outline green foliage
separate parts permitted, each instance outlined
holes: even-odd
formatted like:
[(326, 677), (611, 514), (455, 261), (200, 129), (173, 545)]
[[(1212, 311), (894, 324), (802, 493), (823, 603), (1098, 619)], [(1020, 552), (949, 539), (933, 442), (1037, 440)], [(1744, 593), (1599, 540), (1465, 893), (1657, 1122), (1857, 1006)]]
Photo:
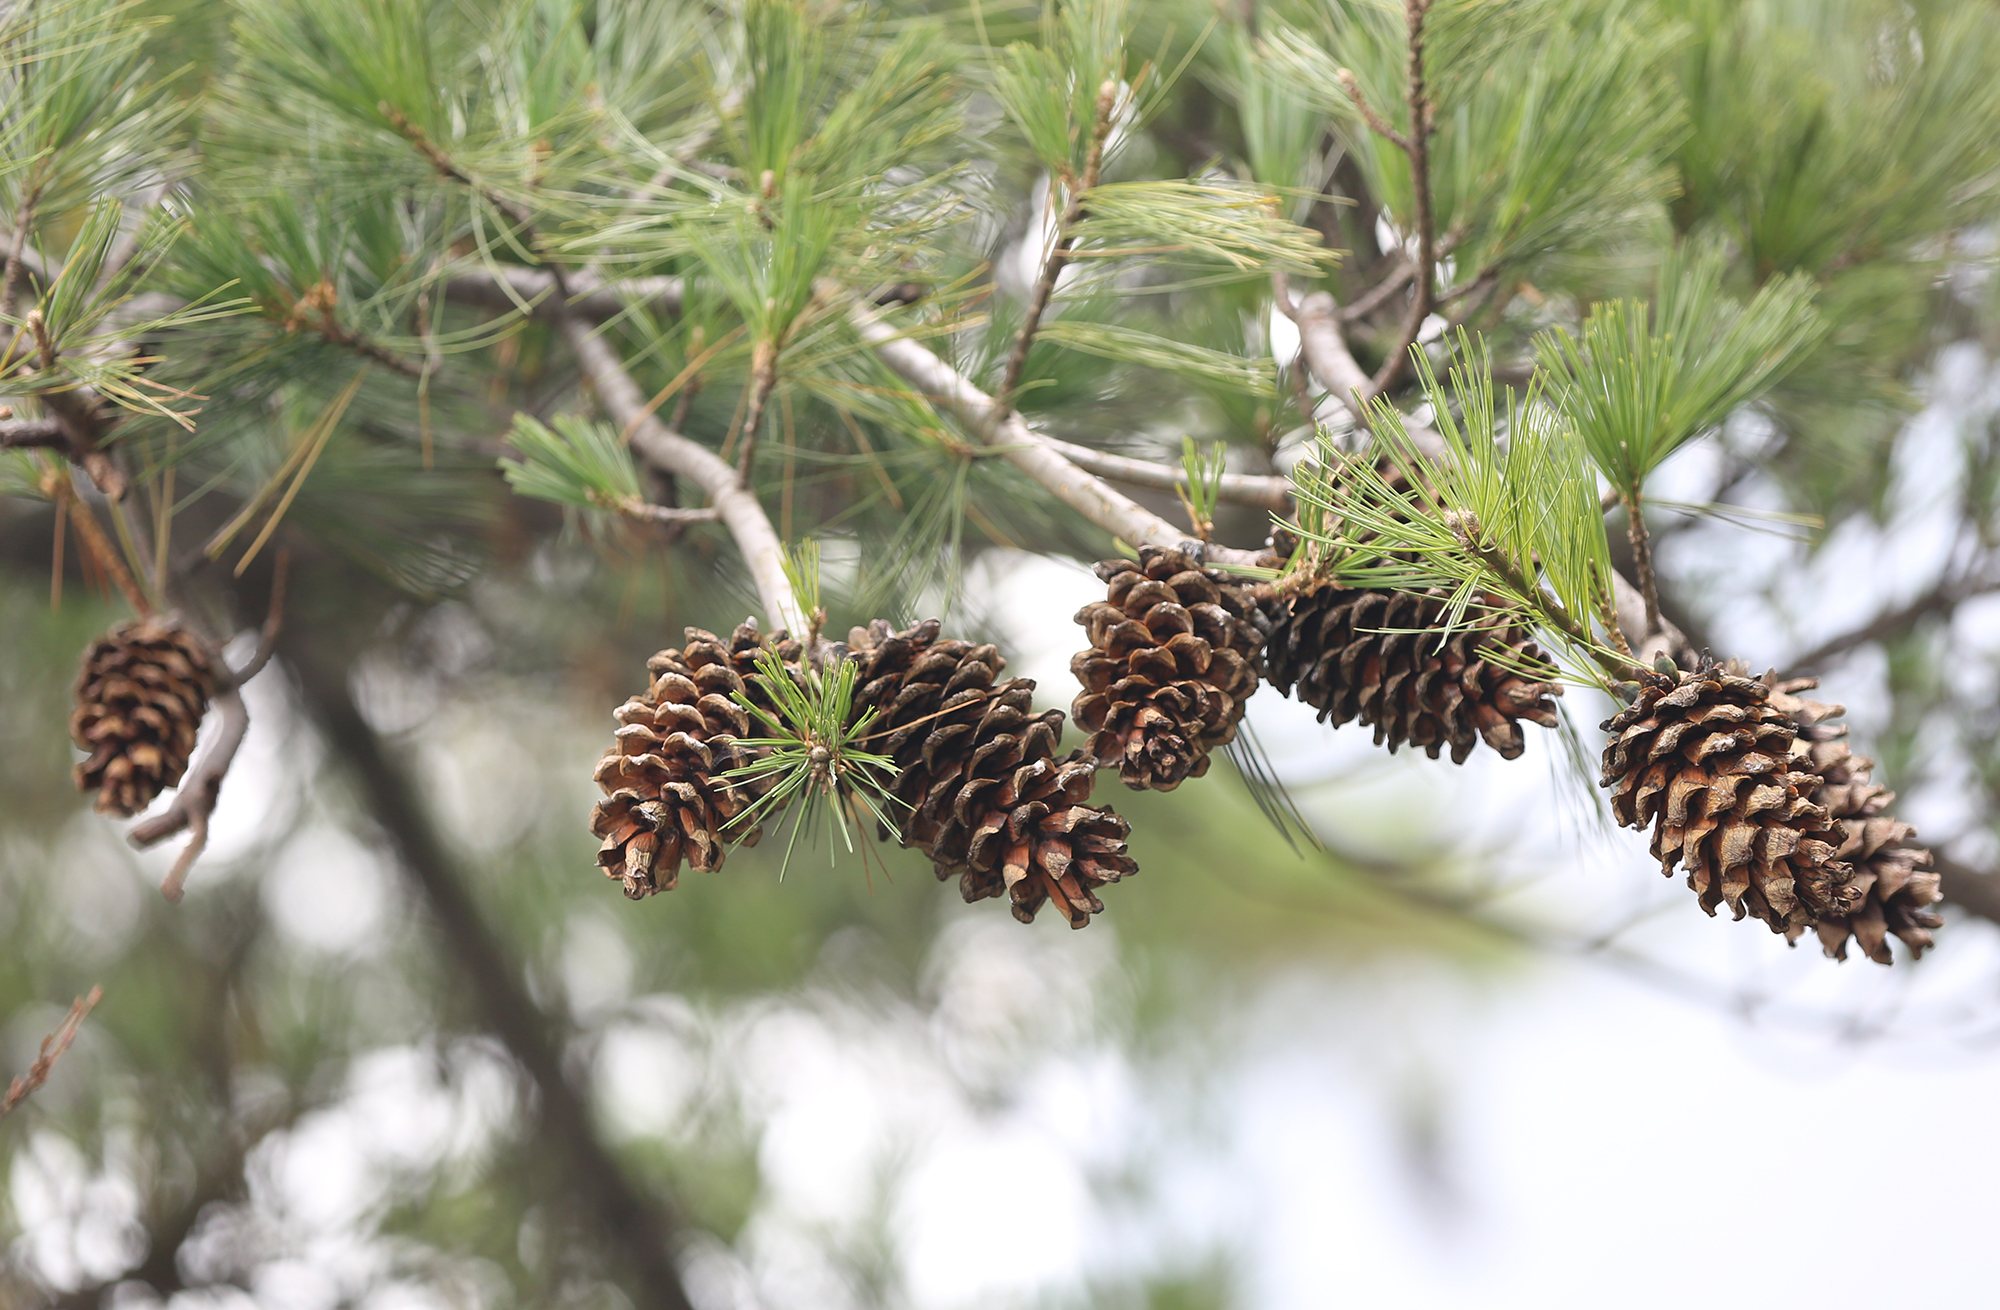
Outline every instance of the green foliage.
[(1319, 548), (1317, 565), (1348, 586), (1448, 592), (1451, 627), (1470, 613), (1497, 611), (1524, 615), (1569, 655), (1569, 676), (1602, 682), (1592, 666), (1616, 669), (1630, 664), (1598, 635), (1612, 597), (1611, 568), (1594, 475), (1583, 442), (1574, 430), (1540, 402), (1534, 382), (1526, 394), (1496, 399), (1484, 346), (1461, 334), (1448, 385), (1441, 385), (1427, 359), (1417, 354), (1417, 375), (1433, 413), (1440, 448), (1432, 459), (1417, 445), (1402, 414), (1378, 401), (1375, 443), (1365, 455), (1347, 455), (1322, 432), (1319, 464), (1297, 474), (1298, 496), (1316, 511), (1305, 535)]
[[(761, 753), (759, 759), (723, 775), (733, 781), (769, 789), (735, 821), (740, 831), (794, 806), (785, 867), (803, 831), (813, 844), (830, 823), (851, 855), (855, 849), (850, 817), (862, 829), (870, 819), (893, 832), (898, 826), (889, 815), (903, 803), (892, 791), (897, 770), (894, 759), (862, 748), (878, 715), (873, 709), (854, 715), (853, 701), (860, 665), (845, 658), (822, 670), (804, 662), (794, 670), (773, 650), (765, 649), (757, 657), (757, 685), (776, 703), (775, 715), (741, 691), (734, 698), (770, 732), (768, 736), (741, 739), (741, 744)], [(829, 860), (836, 853), (829, 839)]]
[(621, 511), (644, 499), (630, 449), (613, 426), (572, 415), (556, 416), (553, 429), (527, 414), (516, 414), (508, 440), (522, 458), (502, 458), (498, 463), (509, 485), (519, 494), (583, 509)]
[(1725, 253), (1719, 246), (1679, 248), (1663, 262), (1653, 308), (1629, 299), (1596, 305), (1577, 339), (1559, 324), (1538, 340), (1538, 355), (1550, 387), (1549, 398), (1578, 433), (1598, 469), (1622, 493), (1635, 498), (1646, 476), (1685, 442), (1716, 425), (1781, 378), (1820, 337), (1825, 327), (1813, 306), (1814, 284), (1803, 274), (1767, 282), (1746, 307), (1724, 294)]
[[(1463, 283), (1480, 274), (1535, 263), (1555, 251), (1600, 241), (1672, 194), (1660, 155), (1683, 135), (1684, 120), (1670, 80), (1668, 60), (1682, 33), (1633, 0), (1606, 5), (1583, 0), (1525, 0), (1496, 4), (1448, 0), (1435, 6), (1427, 33), (1426, 70), (1437, 130), (1429, 145), (1437, 231), (1449, 243)], [(1267, 45), (1271, 61), (1336, 119), (1349, 153), (1405, 237), (1415, 230), (1413, 175), (1404, 151), (1369, 128), (1339, 75), (1350, 71), (1372, 110), (1407, 134), (1405, 37), (1400, 5), (1358, 3), (1333, 10), (1325, 41), (1292, 28), (1276, 31)]]

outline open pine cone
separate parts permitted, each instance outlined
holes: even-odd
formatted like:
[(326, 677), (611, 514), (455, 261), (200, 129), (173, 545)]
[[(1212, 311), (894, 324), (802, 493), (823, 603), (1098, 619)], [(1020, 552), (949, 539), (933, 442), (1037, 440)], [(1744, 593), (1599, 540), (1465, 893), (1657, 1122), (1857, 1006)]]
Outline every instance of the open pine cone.
[(117, 625), (87, 650), (75, 689), (70, 731), (75, 744), (89, 755), (75, 766), (74, 777), (80, 790), (97, 792), (95, 808), (101, 813), (130, 817), (144, 810), (164, 789), (177, 785), (185, 774), (215, 683), (215, 671), (203, 642), (171, 620), (155, 616)]
[(1032, 679), (998, 679), (1004, 663), (993, 646), (939, 638), (940, 624), (934, 618), (898, 633), (882, 622), (850, 632), (849, 644), (862, 669), (854, 709), (880, 712), (863, 747), (893, 757), (898, 767), (895, 791), (909, 807), (897, 811), (902, 842), (930, 854), (940, 880), (955, 877), (967, 902), (1008, 893), (1015, 916), (1027, 923), (1048, 900), (1055, 899), (1074, 928), (1103, 908), (1093, 889), (1137, 871), (1125, 849), (1129, 824), (1107, 808), (1087, 804), (1093, 767), (1086, 761), (1054, 759), (1062, 718), (1061, 711), (1032, 711)]
[(1071, 669), (1083, 686), (1071, 708), (1077, 724), (1093, 734), (1088, 752), (1101, 766), (1117, 765), (1122, 780), (1134, 789), (1172, 790), (1188, 777), (1205, 774), (1211, 752), (1233, 740), (1247, 700), (1260, 683), (1263, 618), (1250, 586), (1234, 582), (1219, 570), (1205, 569), (1183, 551), (1143, 546), (1138, 561), (1112, 560), (1096, 564), (1095, 571), (1107, 584), (1107, 599), (1086, 604), (1075, 617), (1088, 633), (1090, 647), (1071, 658)]
[(1524, 631), (1501, 615), (1466, 614), (1461, 625), (1440, 644), (1448, 607), (1443, 599), (1376, 589), (1352, 589), (1323, 585), (1290, 597), (1265, 647), (1266, 674), (1281, 693), (1318, 708), (1320, 720), (1339, 726), (1354, 720), (1375, 728), (1375, 743), (1393, 750), (1406, 743), (1423, 748), (1434, 760), (1448, 744), (1453, 762), (1462, 764), (1480, 740), (1508, 760), (1518, 757), (1525, 748), (1521, 719), (1554, 729), (1560, 721), (1551, 698), (1563, 694), (1559, 685), (1526, 677), (1491, 660), (1496, 649), (1506, 652), (1509, 664), (1533, 666), (1546, 660)]
[(1823, 785), (1798, 748), (1798, 726), (1771, 699), (1765, 683), (1745, 676), (1740, 665), (1708, 663), (1677, 675), (1645, 673), (1633, 703), (1601, 726), (1612, 735), (1604, 753), (1602, 785), (1612, 789), (1612, 812), (1621, 825), (1655, 829), (1651, 848), (1666, 874), (1681, 865), (1705, 912), (1726, 903), (1738, 919), (1749, 913), (1792, 941), (1820, 921), (1851, 917), (1860, 910), (1864, 892), (1837, 854), (1847, 836), (1813, 795)]
[(614, 745), (598, 764), (593, 778), (607, 794), (594, 808), (591, 830), (603, 842), (596, 860), (608, 876), (621, 880), (627, 897), (637, 899), (675, 887), (683, 858), (696, 871), (721, 869), (730, 842), (754, 846), (759, 831), (735, 832), (730, 827), (755, 799), (753, 791), (722, 776), (753, 761), (753, 755), (738, 739), (765, 734), (752, 731), (749, 713), (734, 698), (735, 693), (756, 694), (741, 670), (754, 665), (755, 628), (738, 628), (734, 645), (700, 629), (688, 628), (685, 648), (663, 650), (647, 660), (651, 686), (614, 712), (619, 724)]
[(1844, 713), (1844, 707), (1800, 698), (1796, 693), (1817, 687), (1817, 678), (1782, 680), (1766, 674), (1771, 706), (1793, 718), (1805, 751), (1801, 765), (1820, 779), (1810, 799), (1826, 809), (1844, 835), (1834, 858), (1850, 863), (1863, 898), (1852, 914), (1822, 917), (1813, 924), (1828, 957), (1844, 960), (1850, 935), (1870, 959), (1885, 965), (1893, 963), (1886, 936), (1895, 934), (1917, 958), (1934, 943), (1931, 932), (1943, 923), (1930, 906), (1941, 899), (1940, 880), (1929, 850), (1914, 843), (1915, 830), (1886, 812), (1895, 794), (1870, 781), (1874, 760), (1853, 753), (1846, 742), (1847, 725), (1830, 721)]

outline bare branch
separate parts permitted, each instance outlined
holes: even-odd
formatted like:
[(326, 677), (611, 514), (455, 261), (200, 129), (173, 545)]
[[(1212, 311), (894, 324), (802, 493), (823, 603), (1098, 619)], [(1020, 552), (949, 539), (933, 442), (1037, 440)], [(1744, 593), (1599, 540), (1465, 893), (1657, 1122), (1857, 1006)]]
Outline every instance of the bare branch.
[[(1003, 457), (1082, 516), (1128, 543), (1178, 547), (1189, 541), (1188, 533), (1116, 491), (1065, 458), (1055, 445), (1029, 428), (1016, 414), (1001, 419), (995, 433)], [(898, 334), (869, 307), (850, 297), (849, 320), (887, 366), (974, 431), (992, 427), (997, 402), (924, 346)], [(1253, 564), (1255, 552), (1208, 545), (1205, 557), (1216, 563)]]
[[(572, 293), (569, 309), (587, 319), (602, 323), (625, 313), (630, 302), (641, 302), (659, 314), (678, 315), (682, 304), (684, 282), (678, 277), (653, 276), (607, 281), (581, 269), (564, 275)], [(507, 312), (532, 312), (553, 318), (554, 308), (546, 301), (554, 289), (554, 281), (547, 270), (510, 266), (493, 271), (456, 274), (445, 282), (445, 294), (449, 300)]]
[[(1052, 449), (1079, 468), (1102, 477), (1151, 489), (1170, 491), (1188, 487), (1187, 474), (1182, 467), (1133, 458), (1045, 437), (1043, 441)], [(1292, 487), (1290, 481), (1284, 477), (1225, 473), (1220, 480), (1219, 495), (1224, 501), (1282, 511), (1289, 506)]]
[(24, 197), (17, 217), (4, 268), (4, 272), (0, 272), (0, 315), (10, 318), (15, 317), (20, 282), (28, 261), (28, 241), (31, 234), (43, 184), (39, 180)]
[(1394, 144), (1407, 153), (1411, 148), (1410, 138), (1387, 122), (1368, 102), (1357, 80), (1351, 71), (1344, 68), (1337, 71), (1337, 77), (1369, 128)]
[(1312, 292), (1293, 305), (1284, 276), (1274, 273), (1273, 288), (1278, 308), (1299, 327), (1301, 348), (1311, 372), (1320, 385), (1347, 407), (1359, 426), (1369, 428), (1367, 406), (1376, 393), (1373, 382), (1351, 355), (1340, 328), (1338, 308), (1332, 296), (1324, 291)]
[(0, 449), (13, 448), (60, 448), (68, 445), (64, 426), (55, 418), (42, 419), (14, 419), (0, 420)]
[(721, 517), (720, 511), (714, 507), (688, 508), (655, 504), (637, 501), (621, 506), (621, 512), (640, 520), (666, 524), (684, 524), (698, 522), (718, 521)]
[(0, 1099), (0, 1118), (12, 1111), (30, 1095), (44, 1085), (54, 1065), (71, 1045), (84, 1019), (102, 998), (102, 987), (93, 987), (90, 993), (74, 1002), (65, 1018), (53, 1033), (43, 1039), (38, 1056), (27, 1073), (13, 1079), (4, 1097)]
[(183, 895), (185, 880), (193, 864), (205, 848), (209, 821), (218, 799), (220, 787), (248, 731), (249, 716), (238, 686), (232, 685), (218, 692), (212, 703), (221, 727), (202, 757), (193, 764), (183, 778), (172, 803), (164, 811), (133, 826), (126, 838), (134, 848), (145, 849), (187, 830), (191, 838), (162, 882), (161, 893), (170, 902), (178, 902)]

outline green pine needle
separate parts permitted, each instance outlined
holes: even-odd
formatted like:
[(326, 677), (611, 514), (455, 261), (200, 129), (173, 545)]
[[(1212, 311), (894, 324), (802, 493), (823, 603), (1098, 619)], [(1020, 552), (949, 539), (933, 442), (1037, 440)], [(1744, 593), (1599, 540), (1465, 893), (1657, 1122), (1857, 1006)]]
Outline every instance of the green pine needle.
[(1769, 281), (1745, 307), (1724, 294), (1725, 253), (1718, 244), (1676, 251), (1664, 261), (1651, 315), (1640, 301), (1624, 300), (1599, 304), (1582, 327), (1580, 340), (1557, 326), (1538, 341), (1539, 364), (1549, 377), (1550, 399), (1577, 431), (1596, 466), (1621, 494), (1636, 495), (1646, 476), (1684, 443), (1719, 423), (1777, 381), (1820, 339), (1825, 326), (1813, 305), (1814, 285), (1807, 275), (1796, 274)]
[[(798, 802), (781, 873), (782, 879), (802, 833), (814, 844), (830, 820), (850, 854), (855, 849), (849, 816), (860, 822), (865, 814), (893, 832), (899, 825), (888, 816), (902, 802), (890, 789), (898, 769), (890, 757), (858, 749), (877, 716), (872, 709), (855, 718), (851, 712), (860, 665), (845, 658), (825, 670), (788, 666), (776, 652), (767, 648), (758, 653), (756, 678), (775, 706), (775, 714), (740, 691), (734, 697), (770, 733), (766, 736), (742, 739), (740, 744), (761, 754), (754, 762), (723, 774), (725, 779), (747, 785), (769, 783), (769, 789), (736, 822), (744, 830)], [(836, 855), (829, 840), (829, 862)]]

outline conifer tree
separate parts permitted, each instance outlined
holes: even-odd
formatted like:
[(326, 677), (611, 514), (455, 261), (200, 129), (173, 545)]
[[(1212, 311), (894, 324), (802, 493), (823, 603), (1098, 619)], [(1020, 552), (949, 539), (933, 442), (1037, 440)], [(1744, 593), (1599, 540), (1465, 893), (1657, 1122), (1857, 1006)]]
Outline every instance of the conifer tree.
[[(226, 9), (124, 0), (42, 0), (0, 17), (0, 320), (7, 332), (0, 482), (9, 517), (117, 599), (122, 617), (74, 649), (76, 781), (139, 847), (179, 842), (165, 895), (198, 897), (211, 819), (249, 729), (244, 683), (282, 668), (436, 915), (483, 1018), (535, 1084), (552, 1154), (635, 1304), (688, 1305), (662, 1234), (679, 1221), (606, 1150), (528, 989), (503, 958), (409, 777), (347, 690), (365, 635), (434, 612), (558, 544), (585, 543), (597, 564), (579, 599), (597, 623), (659, 592), (652, 657), (623, 660), (596, 812), (577, 815), (576, 875), (636, 899), (715, 876), (738, 844), (908, 845), (963, 893), (1082, 927), (1148, 891), (1116, 779), (1199, 814), (1252, 695), (1294, 696), (1391, 750), (1561, 752), (1592, 705), (1609, 809), (1705, 909), (1886, 964), (1930, 947), (1941, 895), (1992, 918), (2000, 896), (1922, 846), (1882, 785), (1958, 772), (1978, 827), (1993, 819), (1990, 701), (1942, 728), (1971, 695), (1934, 623), (1996, 589), (1994, 434), (1966, 440), (1948, 563), (1907, 601), (1791, 660), (1722, 622), (1765, 601), (1727, 566), (1662, 551), (1691, 521), (1826, 529), (1881, 516), (1909, 402), (1946, 341), (1992, 334), (1991, 232), (2000, 211), (2000, 32), (1987, 5), (1871, 0), (1332, 0), (1221, 7), (1135, 0), (960, 8), (673, 0), (234, 0)], [(1106, 594), (1083, 611), (1069, 723), (962, 620), (968, 565), (990, 546), (1094, 560)], [(1850, 751), (1808, 676), (1866, 644), (1890, 652), (1890, 679), (1823, 688), (1854, 706), (1881, 764)], [(1719, 474), (1701, 504), (1657, 499), (1662, 465), (1700, 449)], [(171, 1251), (140, 1275), (165, 1292), (180, 1278)]]

